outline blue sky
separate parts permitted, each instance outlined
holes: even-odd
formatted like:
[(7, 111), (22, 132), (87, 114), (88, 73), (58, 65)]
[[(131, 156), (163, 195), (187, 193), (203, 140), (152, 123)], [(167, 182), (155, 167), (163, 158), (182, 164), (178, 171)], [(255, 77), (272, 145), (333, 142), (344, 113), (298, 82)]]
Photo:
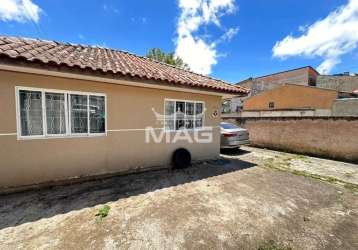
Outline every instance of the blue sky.
[[(143, 56), (149, 48), (158, 47), (168, 52), (175, 51), (197, 72), (207, 74), (231, 82), (237, 82), (246, 78), (308, 65), (319, 67), (325, 74), (347, 71), (358, 72), (357, 36), (358, 32), (351, 32), (358, 27), (358, 13), (357, 0), (321, 0), (309, 1), (277, 0), (273, 1), (257, 0), (187, 0), (169, 1), (160, 0), (152, 1), (144, 0), (133, 1), (115, 0), (85, 1), (53, 0), (0, 0), (6, 4), (0, 7), (0, 34), (30, 37), (84, 44), (96, 45), (126, 50)], [(275, 44), (281, 42), (274, 51)], [(345, 19), (341, 20), (342, 15)]]

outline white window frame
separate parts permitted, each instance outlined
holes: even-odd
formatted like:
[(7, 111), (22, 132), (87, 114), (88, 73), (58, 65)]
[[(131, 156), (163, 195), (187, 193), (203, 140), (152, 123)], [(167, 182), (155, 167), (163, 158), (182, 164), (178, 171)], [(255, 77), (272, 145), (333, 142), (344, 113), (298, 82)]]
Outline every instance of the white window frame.
[[(17, 140), (39, 139), (60, 138), (73, 138), (86, 137), (107, 136), (107, 127), (108, 121), (107, 116), (108, 112), (107, 105), (107, 95), (103, 93), (99, 93), (78, 91), (72, 91), (55, 89), (39, 88), (31, 87), (15, 86), (16, 110), (17, 132)], [(34, 91), (41, 92), (42, 104), (42, 113), (43, 131), (43, 135), (31, 135), (25, 136), (21, 135), (21, 125), (20, 102), (19, 93), (21, 90), (30, 91)], [(64, 94), (65, 98), (65, 119), (66, 134), (48, 134), (47, 131), (46, 106), (46, 99), (45, 93), (55, 93)], [(87, 108), (88, 118), (87, 125), (88, 129), (87, 133), (72, 133), (71, 124), (71, 109), (70, 103), (71, 99), (68, 97), (72, 94), (81, 95), (87, 95)], [(99, 96), (104, 97), (105, 101), (105, 133), (90, 133), (90, 123), (89, 104), (90, 96)]]
[[(164, 119), (163, 130), (167, 132), (172, 132), (185, 130), (187, 131), (202, 130), (204, 129), (205, 115), (205, 102), (203, 101), (192, 100), (184, 99), (175, 99), (165, 98), (164, 101)], [(184, 119), (186, 122), (186, 109), (187, 103), (194, 103), (194, 121), (193, 128), (189, 129), (185, 128), (180, 130), (177, 130), (175, 129), (176, 125), (176, 115), (174, 118), (174, 130), (166, 129), (166, 103), (167, 101), (171, 101), (175, 102), (174, 105), (174, 113), (176, 109), (176, 102), (184, 102), (185, 104), (185, 114)], [(201, 103), (203, 106), (203, 111), (204, 113), (202, 119), (202, 126), (198, 128), (195, 126), (196, 122), (196, 105), (197, 103)]]
[[(68, 104), (68, 115), (69, 133), (73, 136), (81, 136), (85, 135), (85, 136), (89, 134), (90, 132), (89, 115), (89, 95), (83, 94), (73, 93), (69, 93), (68, 96), (69, 97)], [(72, 133), (72, 125), (71, 127), (72, 115), (71, 108), (72, 106), (71, 95), (78, 95), (87, 96), (87, 132), (85, 133)]]
[[(63, 91), (57, 90), (50, 91), (46, 90), (45, 91), (39, 90), (38, 91), (41, 91), (42, 95), (42, 101), (43, 121), (43, 125), (44, 131), (42, 132), (46, 132), (40, 137), (44, 137), (43, 136), (56, 138), (57, 137), (63, 137), (67, 135), (68, 129), (68, 116), (67, 97), (66, 93), (63, 93)], [(65, 108), (65, 123), (66, 133), (64, 134), (51, 134), (47, 133), (47, 122), (46, 103), (46, 97), (45, 93), (53, 93), (64, 94)], [(26, 138), (30, 136), (22, 136), (21, 133), (21, 119), (20, 115), (22, 114), (19, 114), (18, 118), (20, 122), (19, 125), (20, 130), (19, 133), (21, 137), (22, 138)], [(27, 90), (29, 89), (26, 89), (20, 88), (19, 91), (22, 90)], [(18, 103), (19, 107), (20, 109), (20, 103)], [(37, 90), (29, 90), (31, 91), (35, 91)], [(19, 96), (18, 93), (17, 96)]]

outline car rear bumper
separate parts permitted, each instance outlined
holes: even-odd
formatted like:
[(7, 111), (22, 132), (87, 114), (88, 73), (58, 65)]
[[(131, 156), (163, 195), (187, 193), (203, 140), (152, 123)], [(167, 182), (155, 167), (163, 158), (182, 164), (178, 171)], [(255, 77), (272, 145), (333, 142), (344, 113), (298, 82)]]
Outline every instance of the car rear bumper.
[(219, 147), (222, 148), (234, 148), (239, 147), (243, 145), (247, 145), (251, 143), (250, 142), (249, 140), (240, 140), (242, 141), (238, 141), (234, 144), (223, 144)]

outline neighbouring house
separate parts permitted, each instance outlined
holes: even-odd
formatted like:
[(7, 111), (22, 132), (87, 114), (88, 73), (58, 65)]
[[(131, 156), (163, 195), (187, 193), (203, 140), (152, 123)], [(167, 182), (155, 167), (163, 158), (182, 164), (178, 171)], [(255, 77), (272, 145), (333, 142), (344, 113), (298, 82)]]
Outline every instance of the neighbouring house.
[(317, 78), (317, 87), (324, 88), (335, 89), (333, 90), (348, 92), (353, 92), (358, 93), (358, 75), (356, 74), (351, 74), (348, 72), (346, 72), (342, 74), (330, 75), (319, 75)]
[[(331, 115), (333, 106), (334, 106), (337, 100), (345, 98), (354, 98), (357, 96), (352, 93), (342, 92), (335, 91), (337, 90), (319, 88), (315, 87), (291, 84), (287, 84), (261, 93), (245, 100), (243, 109), (244, 115), (248, 115), (250, 111), (298, 111), (302, 112), (309, 111), (316, 111), (321, 112), (322, 115)], [(282, 112), (278, 113), (283, 116)]]
[(252, 78), (252, 77), (242, 81), (236, 84), (236, 86), (243, 87), (250, 89), (250, 93), (246, 96), (236, 96), (229, 99), (225, 99), (226, 106), (231, 108), (226, 108), (223, 113), (227, 114), (241, 112), (243, 108), (243, 104), (246, 99), (252, 96), (258, 95), (262, 92), (266, 91), (288, 84), (292, 84), (306, 86), (316, 86), (317, 76), (318, 78), (319, 74), (312, 66), (307, 66), (303, 67), (280, 72), (274, 73), (268, 75)]
[[(189, 150), (194, 160), (215, 158), (219, 156), (220, 140), (219, 127), (222, 96), (243, 95), (248, 91), (244, 88), (230, 85), (222, 81), (197, 74), (126, 52), (111, 49), (40, 40), (1, 36), (0, 41), (0, 113), (4, 116), (0, 125), (0, 188), (19, 187), (80, 177), (132, 172), (170, 164), (174, 149), (183, 148)], [(146, 141), (147, 131), (164, 131), (166, 136), (181, 130), (190, 134), (204, 132), (208, 129), (212, 132), (213, 140), (206, 143), (193, 142), (182, 140), (172, 141)], [(181, 111), (181, 116), (172, 115)]]
[(311, 66), (247, 80), (238, 85), (252, 88), (250, 94), (246, 97), (233, 97), (243, 101), (241, 112), (221, 115), (223, 120), (235, 123), (249, 131), (251, 145), (273, 149), (318, 156), (357, 162), (358, 158), (358, 149), (357, 145), (358, 135), (358, 96), (350, 89), (332, 88), (329, 79), (323, 87), (321, 80), (326, 76), (320, 76)]
[(243, 112), (240, 117), (228, 118), (222, 117), (247, 129), (250, 134), (250, 143), (255, 146), (268, 148), (272, 149), (344, 160), (358, 162), (358, 149), (357, 145), (358, 137), (358, 109), (353, 106), (358, 104), (358, 97), (352, 93), (340, 92), (335, 90), (291, 84), (287, 84), (261, 93), (245, 100)]
[(314, 68), (310, 66), (305, 66), (307, 67), (303, 67), (275, 73), (267, 75), (254, 78), (250, 78), (241, 82), (240, 82), (235, 85), (243, 86), (251, 89), (250, 95), (253, 96), (258, 94), (264, 91), (270, 90), (280, 86), (288, 84), (292, 84), (306, 86), (316, 86), (316, 81), (319, 74)]

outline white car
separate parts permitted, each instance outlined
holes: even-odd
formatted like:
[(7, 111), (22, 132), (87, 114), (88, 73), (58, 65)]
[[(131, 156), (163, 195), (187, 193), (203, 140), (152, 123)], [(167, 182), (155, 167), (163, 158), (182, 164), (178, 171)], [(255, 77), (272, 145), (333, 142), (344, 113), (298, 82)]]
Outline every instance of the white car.
[(225, 148), (239, 148), (240, 146), (250, 144), (249, 137), (249, 133), (246, 129), (238, 127), (237, 125), (230, 123), (222, 122), (220, 123), (221, 133), (221, 142), (220, 146), (222, 149)]

